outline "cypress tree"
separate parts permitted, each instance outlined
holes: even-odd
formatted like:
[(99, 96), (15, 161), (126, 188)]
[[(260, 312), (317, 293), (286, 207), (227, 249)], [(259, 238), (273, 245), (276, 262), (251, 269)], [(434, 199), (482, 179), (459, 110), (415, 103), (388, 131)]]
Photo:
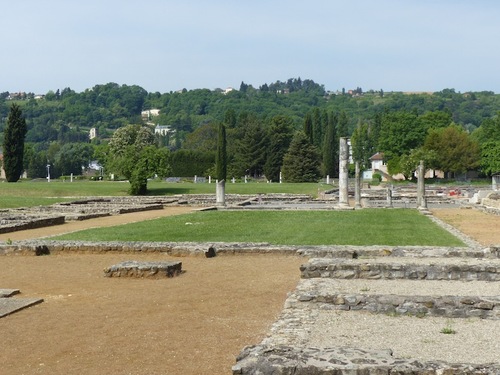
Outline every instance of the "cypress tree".
[(323, 149), (323, 162), (324, 174), (333, 177), (338, 175), (338, 147), (339, 141), (337, 135), (337, 123), (338, 119), (336, 114), (330, 113), (328, 117), (326, 132), (324, 140)]
[(220, 181), (226, 180), (227, 170), (227, 162), (226, 139), (226, 131), (225, 126), (221, 123), (218, 127), (217, 153), (216, 156), (216, 179)]
[(20, 108), (17, 104), (13, 104), (10, 109), (7, 121), (7, 125), (4, 132), (3, 153), (3, 163), (7, 182), (18, 182), (23, 171), (24, 142), (27, 131), (26, 121), (22, 115), (22, 112)]
[(308, 139), (311, 144), (313, 144), (314, 139), (313, 136), (313, 121), (312, 116), (310, 112), (308, 112), (305, 117), (304, 122), (304, 132)]

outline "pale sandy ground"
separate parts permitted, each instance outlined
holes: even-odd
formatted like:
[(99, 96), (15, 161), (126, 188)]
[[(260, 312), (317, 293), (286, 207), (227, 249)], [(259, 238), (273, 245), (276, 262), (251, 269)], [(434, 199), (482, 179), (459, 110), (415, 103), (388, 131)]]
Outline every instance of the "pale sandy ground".
[[(103, 268), (123, 260), (156, 260), (173, 259), (160, 254), (122, 254), (88, 255), (77, 254), (41, 257), (21, 256), (0, 257), (0, 287), (20, 289), (24, 297), (44, 297), (44, 303), (0, 319), (0, 374), (16, 374), (229, 374), (236, 356), (244, 346), (259, 343), (281, 311), (288, 292), (294, 289), (300, 277), (299, 266), (307, 260), (301, 258), (266, 255), (228, 256), (212, 258), (181, 258), (186, 273), (173, 279), (155, 280), (108, 279), (103, 277)], [(455, 225), (481, 243), (500, 243), (500, 218), (468, 210), (443, 211), (435, 215)], [(61, 226), (0, 235), (0, 240), (36, 238), (95, 226), (114, 225), (128, 221), (146, 220), (152, 215), (180, 214), (191, 209), (183, 207), (116, 216), (66, 224)], [(361, 333), (367, 328), (350, 328), (347, 320), (341, 324), (350, 332)], [(403, 328), (393, 327), (400, 335), (412, 340)], [(370, 335), (384, 334), (365, 331)]]

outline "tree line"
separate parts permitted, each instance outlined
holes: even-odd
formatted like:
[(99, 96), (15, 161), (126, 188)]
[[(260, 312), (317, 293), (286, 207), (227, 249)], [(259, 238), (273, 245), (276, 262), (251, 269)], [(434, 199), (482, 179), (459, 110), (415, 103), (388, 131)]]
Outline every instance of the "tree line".
[[(313, 181), (322, 176), (338, 174), (338, 137), (351, 137), (355, 158), (361, 162), (362, 168), (369, 168), (369, 158), (376, 152), (383, 152), (391, 173), (402, 173), (409, 178), (416, 161), (424, 159), (429, 167), (440, 169), (451, 175), (471, 169), (490, 175), (499, 171), (500, 120), (497, 112), (500, 96), (489, 92), (461, 94), (449, 89), (433, 94), (413, 94), (374, 92), (364, 92), (358, 87), (352, 94), (327, 92), (322, 85), (301, 78), (261, 85), (258, 89), (241, 82), (240, 89), (225, 93), (221, 90), (196, 90), (165, 93), (149, 93), (138, 86), (129, 86), (110, 83), (77, 93), (68, 88), (47, 93), (43, 99), (28, 98), (9, 102), (5, 93), (0, 94), (0, 129), (4, 134), (4, 149), (12, 103), (22, 112), (26, 126), (23, 168), (31, 178), (45, 176), (47, 163), (51, 166), (54, 176), (72, 173), (79, 174), (90, 160), (99, 160), (108, 173), (113, 170), (131, 180), (133, 171), (124, 169), (127, 165), (136, 166), (145, 161), (142, 174), (149, 175), (157, 168), (162, 174), (186, 176), (215, 174), (218, 127), (224, 124), (227, 140), (227, 175), (238, 178), (245, 175), (278, 181), (281, 175), (287, 181)], [(170, 125), (172, 131), (166, 136), (155, 136), (150, 124)], [(154, 108), (160, 109), (160, 116), (143, 120), (140, 111)], [(96, 127), (101, 136), (89, 143), (87, 132), (90, 127)], [(159, 168), (158, 154), (169, 162)], [(126, 151), (116, 147), (119, 138), (122, 146), (132, 146)], [(139, 184), (137, 192), (144, 192), (145, 187)]]

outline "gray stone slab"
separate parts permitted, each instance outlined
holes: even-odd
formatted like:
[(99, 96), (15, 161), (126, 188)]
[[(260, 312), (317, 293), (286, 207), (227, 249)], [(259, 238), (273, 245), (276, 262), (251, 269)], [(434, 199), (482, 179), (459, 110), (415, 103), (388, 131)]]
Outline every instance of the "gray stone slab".
[(151, 277), (155, 278), (160, 277), (173, 277), (182, 274), (182, 262), (178, 261), (172, 262), (151, 262), (129, 261), (125, 261), (105, 269), (104, 273), (106, 277), (135, 277), (140, 278), (147, 277)]
[(5, 298), (10, 297), (16, 294), (20, 293), (19, 289), (0, 289), (0, 298)]
[(37, 304), (43, 302), (43, 299), (39, 298), (0, 298), (0, 318), (26, 308)]

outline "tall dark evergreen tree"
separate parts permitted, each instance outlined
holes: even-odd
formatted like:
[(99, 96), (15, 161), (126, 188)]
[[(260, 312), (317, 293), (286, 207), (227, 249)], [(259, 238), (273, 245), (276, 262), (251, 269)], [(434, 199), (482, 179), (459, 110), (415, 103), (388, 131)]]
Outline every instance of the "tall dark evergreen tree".
[(4, 131), (3, 154), (3, 162), (7, 182), (17, 182), (21, 176), (23, 169), (24, 143), (27, 130), (26, 122), (23, 116), (20, 108), (17, 104), (13, 104), (10, 108), (10, 111), (7, 120), (7, 125)]
[(360, 163), (361, 170), (365, 170), (370, 168), (370, 162), (369, 158), (375, 153), (371, 144), (370, 135), (370, 131), (369, 127), (367, 123), (359, 123), (357, 127), (354, 131), (351, 138), (353, 159)]
[(292, 135), (293, 119), (286, 116), (280, 115), (272, 118), (271, 121), (271, 125), (268, 131), (269, 143), (266, 160), (264, 167), (264, 173), (267, 179), (271, 181), (279, 181), (279, 176), (283, 162), (283, 158), (288, 149), (291, 141)]
[(343, 110), (339, 113), (338, 117), (337, 130), (337, 134), (338, 138), (344, 137), (348, 137), (349, 135), (348, 127), (349, 119), (347, 113)]
[(323, 147), (323, 163), (324, 175), (334, 176), (338, 176), (339, 163), (338, 162), (339, 157), (338, 154), (338, 148), (339, 142), (337, 136), (337, 125), (338, 117), (332, 113), (329, 113), (327, 122), (326, 131)]
[(226, 145), (227, 147), (226, 140), (226, 130), (224, 124), (219, 124), (218, 129), (217, 151), (216, 156), (216, 180), (221, 181), (226, 180), (227, 170), (227, 156)]
[(284, 156), (283, 165), (283, 177), (286, 182), (317, 182), (320, 176), (319, 166), (320, 162), (319, 154), (317, 149), (308, 139), (304, 132), (299, 131), (293, 138), (288, 151)]
[(313, 137), (312, 135), (313, 143), (318, 149), (319, 150), (321, 150), (323, 145), (322, 144), (324, 136), (324, 127), (322, 114), (319, 108), (317, 107), (313, 109), (312, 116), (312, 129)]
[(304, 127), (303, 129), (306, 136), (311, 144), (314, 142), (313, 127), (313, 121), (312, 116), (310, 112), (306, 113), (304, 121)]
[(268, 140), (263, 129), (261, 123), (255, 119), (250, 121), (246, 124), (240, 139), (236, 150), (235, 163), (235, 172), (240, 175), (250, 175), (256, 178), (262, 175), (266, 158), (267, 142)]

